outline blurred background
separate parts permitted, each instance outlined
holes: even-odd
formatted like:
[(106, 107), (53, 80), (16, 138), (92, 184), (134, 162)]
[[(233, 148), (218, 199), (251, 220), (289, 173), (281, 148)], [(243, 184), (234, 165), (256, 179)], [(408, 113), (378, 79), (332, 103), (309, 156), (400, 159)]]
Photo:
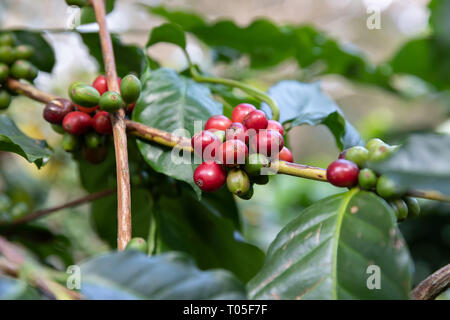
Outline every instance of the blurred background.
[[(111, 31), (120, 34), (122, 42), (145, 46), (151, 28), (164, 22), (161, 18), (149, 15), (139, 4), (158, 5), (200, 13), (211, 21), (228, 18), (244, 27), (256, 18), (265, 17), (279, 24), (311, 25), (325, 32), (349, 49), (358, 48), (375, 64), (388, 60), (406, 41), (429, 33), (427, 0), (339, 0), (269, 0), (225, 1), (197, 0), (139, 1), (117, 0), (115, 10), (107, 17)], [(308, 82), (320, 80), (323, 88), (343, 110), (346, 116), (365, 139), (379, 137), (396, 144), (411, 132), (432, 131), (449, 132), (448, 106), (443, 98), (418, 79), (398, 79), (398, 84), (405, 94), (401, 95), (379, 88), (351, 82), (337, 75), (318, 76), (313, 67), (303, 71), (294, 61), (288, 60), (273, 68), (260, 70), (249, 69), (245, 57), (230, 64), (215, 64), (210, 50), (193, 37), (188, 37), (188, 51), (193, 61), (209, 72), (226, 77), (243, 79), (264, 90), (282, 79), (296, 79)], [(55, 50), (56, 64), (52, 74), (40, 73), (35, 85), (44, 90), (67, 98), (66, 89), (73, 80), (90, 82), (97, 76), (98, 64), (89, 54), (79, 35), (68, 31), (75, 12), (61, 0), (0, 0), (0, 29), (19, 29), (46, 30), (45, 36)], [(35, 138), (45, 138), (58, 154), (41, 170), (12, 154), (1, 154), (2, 185), (14, 180), (17, 187), (17, 197), (25, 197), (26, 192), (31, 192), (36, 207), (48, 207), (65, 202), (84, 194), (77, 176), (76, 165), (59, 146), (60, 137), (41, 118), (43, 106), (26, 98), (16, 98), (7, 112), (24, 132)], [(244, 237), (265, 250), (281, 228), (305, 207), (340, 190), (328, 184), (278, 175), (268, 185), (256, 187), (252, 201), (239, 201), (244, 224)], [(427, 275), (450, 261), (450, 206), (423, 201), (423, 217), (403, 223), (401, 227), (408, 242), (416, 264), (415, 283)], [(89, 222), (87, 205), (76, 209), (63, 211), (44, 220), (55, 233), (69, 238), (73, 255), (77, 260), (108, 249), (106, 245), (96, 237)], [(289, 133), (289, 145), (294, 155), (295, 162), (325, 167), (336, 158), (338, 151), (332, 135), (325, 127), (300, 126)], [(181, 71), (188, 65), (181, 50), (172, 45), (158, 43), (147, 52), (163, 66)], [(365, 25), (374, 5), (380, 10), (381, 28), (371, 30)], [(50, 252), (56, 247), (63, 249), (66, 243), (62, 240), (49, 249), (48, 262), (58, 268), (62, 262)], [(79, 30), (96, 30), (96, 25), (85, 25)]]

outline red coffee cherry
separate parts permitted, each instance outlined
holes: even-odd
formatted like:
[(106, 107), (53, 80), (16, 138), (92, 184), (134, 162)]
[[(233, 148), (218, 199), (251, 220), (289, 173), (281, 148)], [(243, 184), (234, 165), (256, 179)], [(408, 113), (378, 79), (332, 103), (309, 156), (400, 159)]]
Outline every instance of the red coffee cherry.
[(278, 156), (279, 156), (279, 160), (280, 160), (288, 162), (293, 162), (293, 156), (291, 152), (287, 147), (283, 147), (280, 152)]
[(83, 112), (89, 114), (93, 113), (94, 112), (98, 109), (99, 109), (99, 106), (98, 105), (93, 107), (88, 108), (80, 106), (81, 105), (76, 105), (78, 111)]
[[(105, 75), (100, 75), (93, 81), (92, 85), (100, 94), (101, 95), (107, 91), (108, 91), (107, 79)], [(121, 80), (120, 76), (119, 78), (118, 76), (118, 86), (120, 89)]]
[(99, 133), (104, 135), (113, 133), (112, 132), (112, 126), (110, 116), (108, 112), (104, 111), (101, 111), (96, 114), (95, 115), (93, 119), (92, 125), (95, 131)]
[(207, 192), (212, 192), (217, 190), (221, 188), (225, 184), (226, 180), (226, 172), (224, 168), (220, 165), (213, 161), (206, 161), (201, 164), (195, 169), (193, 177), (195, 183), (202, 191)]
[(282, 149), (284, 146), (284, 140), (282, 135), (278, 131), (272, 130), (261, 130), (254, 136), (250, 136), (250, 153), (259, 153), (269, 157), (277, 155)]
[(136, 102), (133, 103), (127, 106), (126, 111), (127, 114), (131, 114), (134, 109), (136, 105)]
[(256, 110), (251, 112), (245, 116), (243, 122), (244, 126), (248, 129), (253, 129), (257, 131), (259, 130), (266, 129), (268, 124), (268, 121), (265, 114), (261, 111), (260, 110)]
[(327, 178), (330, 183), (336, 186), (341, 187), (351, 187), (357, 184), (359, 171), (358, 166), (354, 163), (350, 161), (342, 159), (337, 159), (339, 160), (334, 161), (328, 166), (327, 171)]
[(233, 110), (231, 119), (233, 123), (238, 122), (242, 123), (244, 119), (245, 116), (251, 112), (257, 110), (253, 105), (245, 103), (244, 103), (236, 106)]
[(217, 115), (209, 118), (206, 123), (204, 128), (205, 130), (214, 129), (225, 131), (229, 126), (232, 123), (230, 119), (229, 119), (225, 116), (221, 115)]
[(268, 120), (268, 124), (266, 129), (269, 130), (274, 130), (278, 131), (281, 135), (284, 135), (284, 129), (281, 123), (275, 120)]
[[(195, 153), (201, 156), (204, 156), (205, 159), (212, 160), (215, 156), (215, 152), (217, 148), (221, 142), (217, 136), (213, 133), (209, 131), (204, 130), (204, 131), (199, 132), (194, 135), (191, 140), (191, 145)], [(211, 145), (211, 147), (207, 149), (205, 154), (205, 149)]]
[(66, 115), (74, 110), (74, 104), (70, 101), (66, 99), (59, 98), (48, 102), (43, 111), (43, 115), (44, 119), (50, 123), (55, 124), (61, 124), (61, 123)]
[(244, 142), (248, 143), (248, 139), (247, 130), (243, 124), (239, 122), (232, 122), (226, 131), (226, 140), (236, 139)]
[(64, 117), (63, 122), (63, 127), (65, 131), (71, 134), (78, 135), (86, 133), (90, 129), (92, 125), (92, 118), (88, 114), (78, 111), (74, 111), (69, 113)]
[(229, 167), (235, 166), (239, 164), (245, 164), (246, 159), (248, 155), (248, 149), (246, 145), (242, 140), (236, 140), (228, 140), (219, 146), (217, 157), (220, 162), (226, 166), (231, 166)]

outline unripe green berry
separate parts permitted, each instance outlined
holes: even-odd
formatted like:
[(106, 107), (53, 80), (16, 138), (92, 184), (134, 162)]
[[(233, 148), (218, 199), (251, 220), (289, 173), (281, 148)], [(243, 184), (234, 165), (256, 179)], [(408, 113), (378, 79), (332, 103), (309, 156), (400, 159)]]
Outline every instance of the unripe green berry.
[(5, 45), (1, 46), (0, 47), (0, 62), (3, 63), (7, 64), (11, 64), (14, 60), (13, 50), (12, 47)]
[(122, 79), (120, 86), (120, 93), (122, 98), (124, 102), (128, 104), (136, 102), (139, 97), (141, 89), (141, 83), (140, 81), (135, 75), (129, 74)]
[(401, 199), (396, 199), (389, 201), (389, 203), (393, 209), (396, 215), (398, 221), (402, 221), (406, 219), (408, 215), (408, 208), (406, 202)]
[(377, 147), (374, 147), (369, 153), (369, 155), (368, 160), (374, 162), (382, 161), (391, 155), (392, 151), (391, 147), (387, 145), (381, 145)]
[(61, 142), (63, 149), (67, 152), (73, 152), (77, 150), (80, 146), (81, 144), (79, 139), (77, 136), (67, 133), (65, 133)]
[(88, 148), (92, 148), (93, 149), (98, 147), (101, 143), (101, 136), (94, 131), (91, 131), (84, 135), (85, 144)]
[(124, 107), (124, 103), (120, 95), (116, 92), (111, 91), (107, 91), (100, 97), (99, 104), (101, 109), (108, 112), (113, 112), (117, 111), (121, 108)]
[(62, 125), (55, 124), (51, 124), (52, 129), (57, 133), (61, 134), (65, 134), (65, 131), (63, 127), (62, 126)]
[(34, 49), (32, 46), (26, 45), (20, 45), (18, 46), (13, 48), (13, 55), (15, 60), (24, 59), (28, 59), (32, 57), (34, 53)]
[(229, 190), (229, 191), (236, 195), (241, 196), (245, 194), (249, 191), (250, 187), (250, 180), (245, 171), (238, 169), (233, 169), (228, 172), (226, 183)]
[(3, 110), (8, 108), (11, 102), (11, 95), (5, 90), (0, 89), (0, 110)]
[(13, 221), (21, 218), (25, 216), (28, 212), (29, 208), (26, 202), (18, 202), (11, 207), (10, 211), (10, 215)]
[(383, 145), (386, 145), (386, 143), (380, 139), (378, 138), (374, 138), (370, 140), (366, 143), (366, 149), (370, 152), (376, 148)]
[(252, 184), (251, 184), (249, 189), (246, 193), (242, 195), (238, 195), (238, 197), (244, 200), (250, 200), (252, 197), (254, 193), (254, 189)]
[(384, 198), (392, 198), (401, 196), (402, 192), (399, 187), (393, 180), (389, 178), (385, 175), (381, 175), (378, 179), (376, 187), (376, 190), (379, 195)]
[(346, 153), (345, 155), (345, 159), (350, 161), (354, 163), (359, 167), (361, 168), (369, 157), (369, 152), (366, 148), (359, 146), (354, 146), (356, 147), (349, 148)]
[(13, 34), (9, 32), (5, 32), (5, 33), (0, 34), (0, 46), (13, 46), (15, 41), (14, 36)]
[(148, 249), (148, 247), (147, 243), (144, 239), (139, 237), (134, 237), (136, 238), (132, 238), (128, 243), (125, 249), (128, 250), (132, 250), (139, 251), (143, 253), (147, 253)]
[(367, 168), (360, 170), (358, 177), (358, 182), (362, 189), (369, 190), (373, 189), (376, 186), (377, 182), (377, 178), (376, 174), (370, 169)]
[(90, 5), (88, 0), (65, 0), (67, 4), (67, 5), (72, 6), (77, 6), (81, 7)]
[(269, 181), (269, 175), (259, 175), (257, 176), (252, 176), (251, 179), (252, 182), (259, 185), (264, 185), (268, 183)]
[(37, 69), (34, 65), (29, 62), (25, 60), (18, 60), (16, 61), (15, 61), (11, 68), (11, 74), (14, 78), (19, 79), (33, 80), (36, 78), (37, 74)]
[(213, 131), (210, 131), (220, 139), (218, 140), (222, 142), (224, 141), (226, 136), (226, 132), (221, 130), (217, 130)]
[(9, 75), (9, 68), (6, 64), (0, 63), (0, 83), (4, 82), (8, 77)]
[(420, 205), (417, 199), (413, 197), (405, 197), (404, 200), (407, 205), (408, 209), (408, 213), (410, 217), (416, 217), (420, 215)]
[(255, 154), (250, 154), (247, 159), (245, 166), (245, 170), (248, 174), (252, 176), (256, 176), (261, 174), (261, 169), (264, 167), (268, 167), (269, 165), (269, 159), (265, 156), (261, 154), (253, 153)]
[(81, 106), (86, 108), (93, 107), (99, 104), (100, 96), (99, 92), (93, 87), (89, 85), (85, 84), (76, 83), (72, 83), (69, 89), (69, 94), (72, 101)]

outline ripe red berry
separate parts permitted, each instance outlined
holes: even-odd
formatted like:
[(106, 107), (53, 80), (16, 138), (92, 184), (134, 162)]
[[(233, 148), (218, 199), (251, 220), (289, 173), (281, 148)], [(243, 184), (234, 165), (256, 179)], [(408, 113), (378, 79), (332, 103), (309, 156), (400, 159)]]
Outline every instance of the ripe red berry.
[(221, 188), (225, 184), (226, 180), (226, 172), (224, 168), (220, 165), (213, 161), (208, 161), (202, 163), (195, 169), (193, 177), (195, 183), (202, 191), (207, 192), (212, 192), (217, 190)]
[(288, 162), (293, 162), (293, 156), (291, 152), (287, 147), (283, 147), (280, 152), (278, 156), (279, 156), (279, 160), (285, 161)]
[(234, 166), (240, 164), (245, 164), (246, 159), (248, 155), (248, 149), (246, 145), (242, 140), (236, 140), (228, 140), (223, 143), (219, 146), (217, 157), (219, 161), (223, 164), (227, 166)]
[(251, 112), (257, 110), (253, 105), (245, 103), (244, 103), (236, 106), (233, 110), (231, 119), (233, 123), (238, 122), (242, 123), (244, 119), (245, 116)]
[(206, 123), (204, 128), (205, 130), (214, 129), (225, 131), (229, 126), (232, 123), (230, 119), (229, 119), (225, 116), (221, 115), (217, 115), (209, 118)]
[(280, 122), (279, 122), (275, 120), (268, 120), (268, 124), (266, 129), (270, 130), (274, 130), (278, 131), (281, 135), (284, 135), (284, 129)]
[[(211, 160), (215, 157), (215, 152), (221, 142), (217, 136), (213, 133), (205, 130), (197, 133), (192, 137), (191, 141), (191, 145), (195, 153), (202, 156), (206, 159)], [(208, 146), (212, 146), (208, 148)]]
[(253, 129), (256, 131), (264, 129), (266, 129), (268, 124), (268, 121), (265, 114), (260, 110), (256, 110), (251, 112), (245, 116), (243, 122), (244, 126), (248, 129)]
[(354, 163), (350, 161), (342, 159), (337, 159), (339, 160), (334, 161), (328, 166), (327, 171), (327, 178), (330, 183), (336, 186), (341, 187), (351, 187), (355, 185), (358, 181), (358, 177), (359, 171), (358, 166)]
[(61, 124), (65, 116), (70, 112), (74, 110), (74, 105), (70, 100), (64, 99), (59, 98), (54, 100), (53, 100), (46, 105), (44, 109), (43, 114), (44, 119), (50, 123), (55, 124)]
[(250, 137), (250, 153), (259, 153), (269, 157), (277, 155), (282, 149), (284, 146), (284, 140), (282, 135), (278, 131), (272, 130), (261, 130), (254, 136)]
[(232, 122), (226, 131), (226, 140), (236, 139), (244, 142), (248, 143), (248, 139), (247, 130), (243, 124), (239, 122)]
[(107, 79), (105, 75), (99, 75), (94, 81), (92, 85), (100, 94), (101, 95), (107, 91), (108, 91), (107, 80)]
[(126, 111), (127, 114), (130, 114), (134, 109), (136, 105), (136, 102), (133, 103), (127, 106)]
[(94, 116), (93, 120), (92, 125), (95, 131), (101, 134), (108, 134), (112, 133), (112, 126), (110, 116), (108, 112), (104, 111), (100, 111)]
[(99, 110), (99, 106), (98, 105), (93, 107), (88, 107), (90, 108), (83, 107), (79, 105), (76, 105), (78, 111), (83, 112), (89, 114), (90, 114), (97, 110), (98, 108)]
[(92, 125), (92, 118), (88, 114), (78, 111), (74, 111), (69, 113), (64, 117), (63, 122), (63, 127), (65, 131), (71, 134), (78, 135), (86, 133), (90, 129)]

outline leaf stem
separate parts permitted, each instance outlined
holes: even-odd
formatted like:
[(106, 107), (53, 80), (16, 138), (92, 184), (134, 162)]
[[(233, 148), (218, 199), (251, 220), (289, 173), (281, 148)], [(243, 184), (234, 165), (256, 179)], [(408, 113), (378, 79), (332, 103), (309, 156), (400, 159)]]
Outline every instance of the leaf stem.
[[(132, 234), (131, 213), (131, 194), (129, 168), (128, 162), (127, 139), (125, 121), (125, 111), (121, 109), (112, 115), (112, 119), (114, 141), (116, 162), (117, 179), (118, 211), (117, 209), (118, 219), (118, 229), (117, 242), (118, 250), (123, 250), (131, 239)], [(90, 0), (99, 26), (99, 33), (108, 87), (110, 91), (120, 92), (118, 84), (118, 80), (113, 49), (111, 38), (106, 21), (106, 16), (104, 0)]]

